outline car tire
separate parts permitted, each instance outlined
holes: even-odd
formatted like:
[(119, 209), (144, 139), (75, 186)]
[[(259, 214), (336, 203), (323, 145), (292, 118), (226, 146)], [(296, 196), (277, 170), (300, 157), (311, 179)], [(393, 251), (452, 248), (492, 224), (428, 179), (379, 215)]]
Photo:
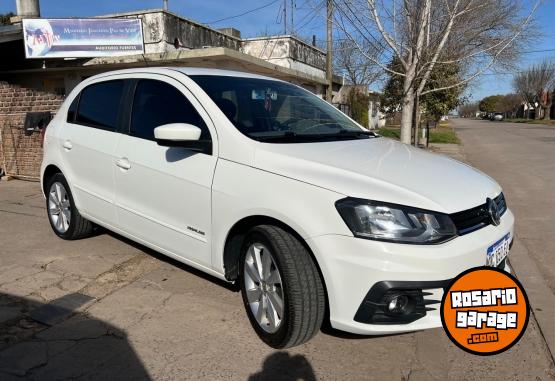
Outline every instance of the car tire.
[(57, 173), (48, 179), (45, 189), (46, 199), (46, 205), (49, 222), (55, 234), (61, 238), (67, 240), (76, 240), (90, 236), (94, 227), (93, 223), (82, 217), (75, 205), (75, 203), (69, 186), (65, 178), (61, 173)]
[[(271, 347), (278, 349), (289, 348), (309, 341), (320, 329), (324, 318), (326, 305), (325, 294), (320, 274), (307, 248), (293, 235), (280, 227), (269, 225), (253, 227), (247, 235), (242, 249), (239, 276), (243, 301), (250, 321), (254, 329), (261, 339)], [(281, 308), (279, 303), (281, 295)]]

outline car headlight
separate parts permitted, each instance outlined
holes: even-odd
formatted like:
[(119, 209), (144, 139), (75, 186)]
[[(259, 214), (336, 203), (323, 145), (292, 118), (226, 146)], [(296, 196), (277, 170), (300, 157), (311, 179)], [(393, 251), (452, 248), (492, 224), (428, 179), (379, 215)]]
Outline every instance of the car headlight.
[(352, 198), (346, 198), (335, 202), (337, 210), (349, 228), (356, 237), (385, 241), (413, 244), (437, 244), (451, 239), (457, 235), (457, 230), (450, 217), (446, 214), (399, 205)]

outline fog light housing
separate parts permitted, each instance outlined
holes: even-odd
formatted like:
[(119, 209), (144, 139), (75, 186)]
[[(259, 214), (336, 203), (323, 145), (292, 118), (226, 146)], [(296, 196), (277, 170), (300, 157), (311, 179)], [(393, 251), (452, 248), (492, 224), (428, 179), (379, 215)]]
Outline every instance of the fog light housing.
[(374, 284), (365, 296), (354, 317), (355, 322), (370, 324), (408, 324), (413, 322), (426, 316), (427, 312), (435, 310), (439, 308), (440, 300), (429, 298), (434, 294), (426, 290), (439, 289), (444, 289), (449, 284), (450, 280), (444, 280), (442, 281), (382, 281)]
[(388, 313), (399, 314), (406, 313), (406, 310), (410, 300), (408, 296), (404, 295), (399, 295), (390, 299), (388, 303), (387, 304), (387, 311)]
[(407, 292), (391, 293), (385, 295), (383, 299), (383, 309), (385, 314), (389, 315), (400, 316), (405, 315), (409, 315), (413, 314), (416, 310), (417, 305), (421, 304), (421, 294), (418, 292), (411, 291)]

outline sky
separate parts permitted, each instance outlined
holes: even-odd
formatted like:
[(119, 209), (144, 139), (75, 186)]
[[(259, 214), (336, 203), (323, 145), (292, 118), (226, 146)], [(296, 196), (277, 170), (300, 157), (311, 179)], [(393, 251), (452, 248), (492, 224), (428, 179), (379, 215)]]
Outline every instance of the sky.
[[(189, 19), (215, 27), (234, 27), (242, 32), (243, 37), (250, 37), (263, 34), (284, 34), (283, 13), (283, 5), (287, 2), (287, 14), (288, 34), (290, 32), (292, 15), (295, 32), (309, 40), (314, 33), (320, 42), (325, 41), (325, 2), (321, 0), (248, 0), (224, 1), (220, 0), (169, 0), (169, 10)], [(163, 0), (40, 0), (42, 17), (83, 17), (155, 8), (162, 8)], [(537, 21), (542, 35), (527, 47), (517, 67), (524, 69), (535, 62), (551, 57), (555, 62), (555, 0), (544, 0), (536, 15)], [(508, 93), (512, 91), (512, 74), (488, 72), (474, 82), (468, 91), (469, 99), (478, 100), (488, 95)], [(0, 0), (0, 13), (15, 12), (15, 0)], [(528, 4), (533, 0), (522, 0)], [(293, 3), (295, 11), (291, 13)]]

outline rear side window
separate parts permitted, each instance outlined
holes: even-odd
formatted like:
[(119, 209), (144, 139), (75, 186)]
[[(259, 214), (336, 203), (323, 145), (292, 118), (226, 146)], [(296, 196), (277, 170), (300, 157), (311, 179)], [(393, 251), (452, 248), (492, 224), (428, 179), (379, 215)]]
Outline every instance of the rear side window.
[(76, 119), (76, 123), (111, 131), (115, 131), (119, 112), (120, 104), (124, 86), (124, 80), (113, 80), (115, 81), (100, 82), (87, 87), (81, 92)]
[(77, 109), (77, 107), (79, 100), (79, 94), (72, 102), (69, 108), (68, 107), (67, 122), (70, 123), (74, 123)]
[(176, 123), (186, 123), (194, 125), (200, 128), (202, 132), (200, 140), (210, 140), (210, 134), (203, 120), (194, 107), (181, 92), (174, 87), (164, 82), (153, 80), (142, 80), (137, 83), (133, 104), (131, 124), (131, 134), (136, 137), (149, 140), (154, 140), (154, 128), (165, 124)]

